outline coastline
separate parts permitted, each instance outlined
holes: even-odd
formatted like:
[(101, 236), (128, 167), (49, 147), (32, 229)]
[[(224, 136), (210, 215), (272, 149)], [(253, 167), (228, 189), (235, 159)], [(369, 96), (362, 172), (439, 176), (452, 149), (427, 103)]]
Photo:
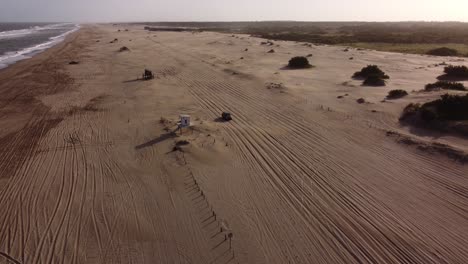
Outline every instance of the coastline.
[(67, 36), (76, 32), (80, 30), (81, 26), (80, 24), (74, 24), (74, 28), (73, 28), (68, 31), (56, 36), (50, 38), (46, 41), (33, 46), (28, 47), (18, 51), (13, 52), (9, 52), (0, 56), (0, 70), (8, 67), (18, 62), (19, 61), (31, 58), (38, 54), (39, 54), (59, 44), (65, 40)]
[(28, 67), (28, 65), (32, 63), (36, 63), (36, 61), (44, 60), (48, 57), (53, 56), (53, 53), (62, 48), (67, 44), (73, 41), (75, 37), (79, 34), (80, 34), (84, 27), (80, 27), (79, 29), (66, 35), (63, 40), (50, 47), (39, 52), (34, 54), (34, 55), (14, 62), (6, 66), (7, 67), (0, 68), (0, 73), (5, 72), (3, 71), (11, 70), (14, 68), (16, 69)]

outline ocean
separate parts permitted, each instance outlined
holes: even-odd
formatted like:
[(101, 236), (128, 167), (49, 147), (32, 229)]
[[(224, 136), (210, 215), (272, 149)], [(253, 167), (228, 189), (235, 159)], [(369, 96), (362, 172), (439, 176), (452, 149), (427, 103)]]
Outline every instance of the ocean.
[(29, 58), (38, 53), (59, 43), (64, 40), (65, 36), (79, 29), (79, 25), (70, 23), (0, 23), (0, 69), (12, 64), (23, 59)]

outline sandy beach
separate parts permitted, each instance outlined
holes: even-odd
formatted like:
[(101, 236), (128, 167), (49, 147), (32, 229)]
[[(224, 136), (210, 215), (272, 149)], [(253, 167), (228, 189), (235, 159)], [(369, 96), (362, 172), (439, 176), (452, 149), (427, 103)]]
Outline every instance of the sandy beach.
[[(60, 44), (30, 59), (21, 61), (0, 72), (0, 263), (223, 263), (281, 264), (288, 263), (468, 263), (468, 166), (449, 153), (468, 153), (467, 138), (403, 126), (398, 121), (403, 107), (412, 102), (428, 102), (445, 92), (419, 92), (443, 72), (443, 66), (433, 66), (442, 62), (468, 66), (462, 59), (379, 52), (332, 46), (319, 46), (276, 40), (273, 46), (260, 45), (263, 39), (248, 36), (205, 32), (147, 32), (140, 26), (85, 25)], [(352, 74), (368, 64), (378, 64), (390, 77), (386, 87), (363, 87), (359, 81), (351, 79)], [(308, 55), (313, 68), (302, 70), (284, 69), (290, 57)], [(192, 128), (174, 132), (180, 114), (191, 115)], [(401, 99), (382, 101), (391, 89), (406, 89), (410, 95)], [(138, 80), (146, 67), (154, 72), (156, 79), (145, 81)], [(223, 123), (219, 118), (223, 111), (231, 112), (233, 121)], [(358, 98), (364, 98), (367, 103), (357, 104)], [(124, 45), (129, 51), (118, 52)]]

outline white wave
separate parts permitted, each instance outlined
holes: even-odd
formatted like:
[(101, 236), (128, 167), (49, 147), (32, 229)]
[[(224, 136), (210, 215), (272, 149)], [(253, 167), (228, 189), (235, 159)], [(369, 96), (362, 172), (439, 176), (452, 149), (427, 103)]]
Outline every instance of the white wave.
[(45, 30), (49, 30), (54, 29), (61, 28), (73, 25), (72, 23), (60, 23), (58, 24), (54, 24), (43, 26), (42, 27), (36, 26), (35, 29), (39, 31)]
[(9, 52), (0, 56), (0, 69), (12, 64), (20, 60), (30, 58), (35, 55), (63, 41), (66, 36), (80, 29), (80, 25), (76, 24), (74, 28), (58, 36), (52, 37), (46, 42), (14, 52)]
[(0, 32), (0, 39), (21, 37), (45, 30), (58, 29), (68, 26), (73, 25), (69, 23), (61, 23), (59, 24), (54, 24), (43, 26), (37, 26), (31, 27), (27, 29), (21, 29), (17, 30), (5, 31)]
[(28, 35), (34, 32), (35, 30), (31, 28), (27, 29), (16, 30), (6, 31), (0, 32), (0, 39), (7, 38), (12, 38), (21, 36)]

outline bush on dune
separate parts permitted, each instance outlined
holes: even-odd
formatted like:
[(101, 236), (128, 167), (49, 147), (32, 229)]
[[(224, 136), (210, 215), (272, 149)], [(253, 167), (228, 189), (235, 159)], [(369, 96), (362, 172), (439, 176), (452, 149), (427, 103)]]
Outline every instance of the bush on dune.
[(452, 95), (446, 94), (441, 96), (441, 98), (424, 104), (423, 105), (417, 104), (409, 104), (403, 111), (401, 118), (401, 120), (405, 120), (411, 117), (416, 117), (427, 123), (435, 121), (457, 121), (468, 120), (468, 94), (463, 96), (459, 95)]
[(400, 118), (400, 120), (406, 120), (411, 117), (415, 116), (418, 112), (421, 106), (420, 104), (416, 103), (410, 103), (404, 108), (402, 114)]
[(374, 77), (378, 77), (381, 79), (389, 79), (389, 76), (384, 73), (377, 65), (369, 65), (361, 69), (361, 71), (355, 72), (352, 77), (356, 79), (364, 79), (368, 78), (372, 76)]
[(468, 94), (464, 95), (465, 96), (445, 94), (440, 97), (442, 98), (428, 103), (426, 103), (421, 107), (424, 109), (432, 109), (436, 114), (436, 119), (447, 120), (468, 120)]
[(307, 58), (302, 56), (296, 56), (298, 57), (293, 57), (293, 58), (289, 60), (288, 67), (294, 69), (299, 69), (310, 68), (311, 66)]
[(363, 81), (363, 85), (366, 86), (384, 86), (386, 85), (385, 80), (378, 76), (374, 75), (368, 77)]
[(457, 66), (449, 65), (444, 68), (444, 75), (439, 76), (438, 78), (439, 80), (444, 79), (468, 79), (468, 68), (465, 66)]
[(452, 90), (465, 91), (466, 89), (463, 83), (456, 82), (442, 81), (436, 81), (438, 82), (428, 84), (425, 86), (425, 90), (427, 91), (440, 90), (438, 89)]
[(408, 95), (408, 94), (405, 90), (397, 89), (395, 90), (393, 90), (389, 91), (388, 95), (387, 96), (388, 99), (396, 99), (401, 98)]

